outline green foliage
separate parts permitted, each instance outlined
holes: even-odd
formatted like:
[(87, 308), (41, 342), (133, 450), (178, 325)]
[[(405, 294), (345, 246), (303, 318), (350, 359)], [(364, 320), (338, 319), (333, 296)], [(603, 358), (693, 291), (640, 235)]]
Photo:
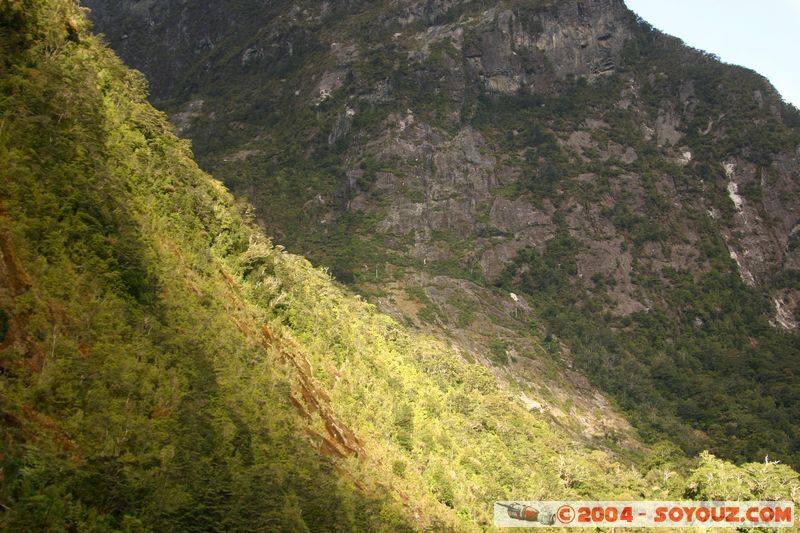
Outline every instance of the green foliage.
[[(10, 52), (15, 59), (0, 79), (5, 98), (0, 105), (0, 162), (7, 171), (0, 184), (13, 241), (33, 286), (15, 301), (15, 310), (24, 310), (22, 343), (2, 350), (0, 361), (42, 358), (41, 369), (19, 364), (0, 377), (3, 392), (2, 527), (11, 530), (73, 529), (206, 530), (356, 530), (474, 529), (488, 527), (491, 499), (543, 490), (554, 496), (578, 493), (552, 482), (565, 434), (512, 403), (486, 368), (462, 363), (458, 353), (433, 339), (413, 334), (335, 286), (328, 275), (273, 246), (241, 216), (231, 195), (194, 165), (187, 145), (170, 134), (165, 118), (145, 103), (144, 82), (87, 34), (74, 43), (63, 31), (47, 32), (48, 25), (63, 21), (59, 8), (81, 18), (73, 3), (51, 0), (30, 5), (24, 16), (32, 38)], [(309, 379), (330, 398), (329, 411), (359, 436), (375, 461), (326, 457), (307, 438), (308, 432), (332, 432), (316, 413), (313, 422), (294, 415), (289, 396), (300, 397), (300, 381), (278, 350), (264, 347), (259, 332), (266, 325), (314, 370)], [(584, 460), (589, 450), (576, 446), (575, 458), (586, 462), (580, 490), (635, 496), (643, 489), (635, 473), (611, 477), (603, 466)], [(394, 493), (415, 495), (408, 508), (398, 504)], [(517, 468), (519, 462), (542, 465), (533, 472)]]
[(473, 321), (478, 309), (477, 302), (463, 294), (460, 293), (450, 299), (448, 303), (452, 305), (456, 310), (457, 313), (455, 323), (459, 328), (467, 328)]
[(509, 357), (507, 352), (508, 346), (506, 342), (500, 339), (493, 339), (489, 344), (489, 348), (492, 362), (501, 366), (506, 366), (509, 362)]
[(730, 501), (785, 500), (789, 494), (797, 494), (800, 489), (800, 476), (788, 466), (766, 460), (760, 463), (749, 463), (738, 466), (723, 461), (704, 451), (700, 457), (700, 463), (688, 479), (689, 494), (694, 498), (700, 500)]
[(407, 466), (405, 462), (401, 460), (398, 460), (392, 463), (392, 472), (396, 475), (400, 477), (405, 477), (406, 470)]
[[(523, 292), (540, 297), (545, 294), (553, 298), (562, 298), (566, 304), (575, 298), (571, 295), (573, 286), (571, 281), (577, 274), (576, 254), (580, 248), (580, 243), (565, 232), (561, 230), (554, 238), (548, 241), (544, 251), (540, 252), (534, 249), (529, 249), (521, 251), (516, 260), (518, 264), (526, 266), (525, 272), (514, 280), (514, 284), (521, 288)], [(510, 282), (516, 271), (510, 268), (506, 274), (506, 282)]]
[(410, 451), (413, 449), (414, 414), (412, 408), (407, 404), (402, 404), (395, 410), (395, 423), (397, 430), (396, 439), (401, 448)]
[(622, 201), (615, 204), (613, 209), (606, 210), (603, 214), (609, 218), (618, 229), (627, 233), (634, 246), (641, 247), (644, 243), (652, 241), (661, 241), (666, 239), (665, 233), (658, 221), (647, 215), (640, 215), (633, 213)]
[(312, 533), (303, 519), (302, 515), (302, 511), (298, 497), (293, 493), (289, 493), (284, 501), (284, 505), (282, 510), (281, 523), (281, 529), (288, 531), (292, 531), (300, 533)]
[(16, 366), (1, 376), (4, 410), (1, 497), (4, 503), (3, 530), (244, 530), (256, 528), (300, 529), (375, 529), (368, 519), (384, 510), (399, 516), (390, 498), (379, 490), (368, 497), (340, 478), (333, 465), (301, 436), (287, 399), (289, 381), (278, 372), (253, 371), (266, 365), (264, 350), (236, 326), (220, 276), (221, 258), (246, 251), (252, 233), (223, 189), (197, 169), (185, 144), (170, 134), (165, 118), (146, 104), (143, 81), (86, 34), (77, 43), (60, 30), (69, 16), (85, 25), (74, 3), (56, 0), (26, 4), (24, 15), (14, 9), (18, 3), (0, 3), (2, 20), (26, 31), (24, 39), (3, 33), (11, 59), (0, 80), (5, 98), (0, 105), (0, 162), (7, 171), (0, 182), (0, 191), (19, 255), (35, 285), (16, 300), (23, 342), (0, 351), (0, 362), (43, 354), (42, 369), (31, 371)]
[[(591, 449), (555, 424), (517, 404), (486, 367), (463, 363), (457, 351), (439, 340), (407, 330), (333, 283), (329, 275), (270, 243), (252, 224), (247, 209), (194, 164), (188, 145), (173, 136), (164, 116), (146, 103), (144, 79), (127, 69), (90, 34), (77, 6), (69, 0), (1, 2), (3, 69), (0, 78), (0, 194), (4, 215), (1, 219), (31, 283), (13, 301), (15, 325), (24, 331), (17, 343), (0, 351), (3, 412), (0, 499), (3, 503), (0, 528), (12, 531), (65, 530), (198, 531), (213, 530), (358, 531), (489, 530), (490, 502), (522, 494), (555, 498), (642, 498), (650, 494), (650, 480), (609, 452)], [(333, 196), (343, 175), (332, 152), (317, 143), (308, 159), (298, 157), (300, 141), (295, 139), (281, 159), (264, 163), (286, 205), (303, 193), (297, 174), (304, 170)], [(529, 256), (546, 280), (539, 288), (556, 296), (566, 293), (579, 245), (563, 228), (543, 253)], [(343, 266), (355, 276), (369, 257), (367, 277), (381, 258), (363, 239), (372, 220), (356, 219), (353, 246), (361, 252)], [(363, 442), (363, 455), (342, 452), (344, 427)], [(317, 236), (318, 242), (347, 236), (340, 230)], [(78, 21), (78, 39), (65, 28), (68, 17)], [(422, 290), (410, 294), (436, 314)], [(333, 108), (320, 108), (320, 125), (331, 119)], [(719, 303), (713, 294), (702, 311), (711, 313)], [(297, 120), (317, 121), (312, 113), (299, 113)], [(284, 221), (296, 221), (300, 215), (296, 208)], [(521, 282), (533, 287), (539, 281), (522, 277)]]
[(429, 324), (433, 324), (445, 320), (441, 309), (428, 296), (423, 288), (415, 286), (413, 287), (408, 287), (404, 290), (413, 300), (422, 305), (422, 306), (417, 313), (417, 317), (424, 322)]
[[(606, 80), (565, 82), (559, 94), (480, 95), (472, 124), (495, 143), (508, 160), (523, 169), (518, 192), (542, 207), (545, 197), (555, 206), (556, 237), (540, 247), (521, 251), (500, 282), (506, 289), (527, 294), (539, 311), (546, 330), (569, 346), (576, 362), (597, 386), (611, 393), (649, 441), (672, 438), (691, 454), (708, 446), (713, 453), (742, 462), (768, 453), (795, 466), (800, 460), (796, 446), (798, 382), (795, 373), (780, 371), (790, 366), (797, 348), (792, 336), (768, 326), (773, 309), (765, 291), (745, 286), (716, 227), (690, 204), (702, 193), (726, 221), (734, 215), (720, 161), (734, 153), (753, 162), (766, 174), (776, 152), (795, 150), (798, 134), (788, 105), (780, 117), (769, 111), (774, 96), (767, 82), (752, 72), (720, 64), (717, 59), (690, 49), (641, 23), (634, 39), (627, 42), (619, 75)], [(648, 309), (620, 318), (608, 313), (615, 306), (609, 295), (622, 292), (614, 273), (594, 273), (589, 280), (579, 280), (576, 256), (582, 251), (580, 242), (569, 235), (563, 222), (569, 208), (562, 209), (565, 199), (574, 199), (588, 211), (602, 199), (600, 213), (623, 239), (621, 250), (633, 259), (630, 277), (637, 301), (646, 302)], [(662, 147), (643, 136), (642, 115), (654, 122), (668, 105), (677, 101), (691, 85), (691, 121), (682, 128), (694, 159), (686, 167), (671, 163)], [(660, 253), (668, 257), (672, 244), (687, 240), (679, 222), (669, 218), (677, 201), (692, 219), (690, 225), (700, 237), (698, 263), (680, 271), (654, 269), (649, 256)], [(638, 158), (629, 164), (613, 157), (601, 160), (597, 149), (583, 148), (587, 162), (568, 152), (562, 142), (575, 130), (587, 131), (601, 151), (610, 142), (635, 149)], [(636, 110), (607, 104), (620, 101), (625, 78), (641, 84)], [(753, 206), (761, 203), (760, 179), (742, 185), (741, 193)], [(615, 177), (634, 173), (642, 189), (635, 193), (623, 187), (611, 188)], [(772, 283), (774, 287), (794, 287), (793, 275), (783, 272)], [(584, 172), (598, 174), (590, 183), (569, 179)], [(602, 120), (606, 125), (588, 128), (585, 119)], [(667, 198), (662, 184), (671, 182), (676, 191)], [(763, 106), (753, 96), (757, 91), (764, 97)], [(713, 123), (713, 134), (702, 133)]]
[[(799, 460), (794, 444), (798, 429), (798, 388), (795, 374), (786, 372), (797, 348), (792, 335), (771, 328), (767, 321), (772, 312), (771, 302), (758, 291), (743, 284), (722, 240), (710, 238), (702, 247), (714, 269), (698, 278), (688, 271), (667, 269), (659, 277), (640, 267), (634, 271), (635, 280), (658, 304), (651, 309), (620, 318), (603, 313), (602, 293), (593, 295), (575, 284), (573, 276), (563, 274), (570, 269), (571, 246), (549, 242), (545, 252), (524, 251), (505, 276), (507, 288), (530, 295), (539, 305), (550, 330), (570, 345), (574, 359), (600, 387), (613, 393), (647, 440), (673, 439), (692, 454), (708, 446), (713, 452), (742, 461), (768, 454), (793, 465)], [(592, 281), (596, 286), (603, 278), (597, 275)]]

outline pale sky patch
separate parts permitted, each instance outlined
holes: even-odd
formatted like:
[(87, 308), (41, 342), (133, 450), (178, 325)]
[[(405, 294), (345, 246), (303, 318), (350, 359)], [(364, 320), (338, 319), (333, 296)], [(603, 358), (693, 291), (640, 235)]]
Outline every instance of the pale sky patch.
[(785, 100), (800, 108), (800, 0), (625, 0), (628, 7), (659, 30), (680, 38), (688, 45), (719, 56), (723, 62), (747, 67), (768, 78)]

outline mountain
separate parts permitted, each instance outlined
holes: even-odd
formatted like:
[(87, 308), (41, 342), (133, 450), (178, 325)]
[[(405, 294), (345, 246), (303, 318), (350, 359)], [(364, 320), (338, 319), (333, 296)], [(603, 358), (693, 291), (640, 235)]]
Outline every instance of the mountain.
[(594, 394), (552, 394), (542, 361), (554, 360), (557, 374), (573, 367), (614, 400), (646, 440), (672, 439), (690, 454), (705, 449), (740, 462), (767, 456), (800, 465), (800, 386), (797, 367), (800, 308), (800, 114), (760, 75), (689, 47), (649, 26), (617, 0), (491, 1), (216, 2), (212, 5), (167, 1), (88, 0), (94, 22), (122, 58), (152, 80), (152, 101), (168, 113), (179, 134), (191, 139), (200, 164), (253, 203), (258, 224), (288, 249), (306, 256), (395, 318), (449, 339), (508, 381), (526, 383), (535, 400), (574, 419), (578, 414), (564, 401)]
[[(646, 445), (578, 371), (568, 369), (568, 345), (529, 331), (526, 337), (514, 328), (539, 316), (525, 297), (492, 286), (445, 276), (420, 292), (404, 286), (419, 318), (449, 319), (435, 301), (449, 290), (480, 296), (481, 302), (461, 303), (464, 326), (445, 339), (438, 329), (396, 321), (304, 259), (271, 242), (256, 223), (259, 211), (196, 166), (189, 144), (175, 136), (166, 116), (147, 103), (145, 78), (126, 67), (91, 31), (83, 9), (71, 0), (17, 0), (0, 4), (0, 265), (0, 525), (7, 531), (201, 531), (210, 530), (355, 531), (482, 530), (490, 528), (493, 500), (511, 498), (600, 498), (797, 499), (800, 477), (787, 465), (762, 460), (738, 466), (705, 452), (692, 459), (668, 441)], [(470, 345), (471, 325), (482, 323), (531, 346), (530, 360), (500, 339), (489, 347), (500, 368), (487, 366), (480, 338)], [(592, 420), (620, 419), (617, 435), (591, 434)], [(508, 370), (543, 372), (536, 385), (511, 379)], [(548, 393), (547, 402), (539, 406), (529, 395)], [(575, 392), (574, 406), (556, 395)], [(516, 305), (496, 307), (501, 295)]]

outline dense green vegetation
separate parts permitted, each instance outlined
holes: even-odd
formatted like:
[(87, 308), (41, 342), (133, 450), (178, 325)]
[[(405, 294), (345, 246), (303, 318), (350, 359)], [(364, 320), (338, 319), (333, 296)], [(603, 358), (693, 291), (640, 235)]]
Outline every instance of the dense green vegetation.
[[(634, 261), (633, 281), (647, 301), (653, 302), (649, 309), (621, 317), (610, 313), (607, 292), (617, 281), (597, 273), (589, 286), (577, 279), (576, 258), (583, 248), (562, 223), (558, 234), (541, 249), (522, 251), (499, 284), (531, 296), (550, 330), (572, 348), (577, 363), (598, 386), (614, 395), (648, 441), (668, 436), (692, 454), (707, 446), (718, 454), (741, 462), (768, 455), (795, 465), (800, 464), (800, 381), (795, 362), (799, 346), (797, 336), (769, 326), (774, 310), (767, 293), (743, 283), (725, 244), (702, 213), (693, 220), (703, 238), (698, 248), (708, 271), (698, 275), (691, 265), (657, 272), (644, 261)], [(670, 73), (655, 83), (643, 83), (645, 110), (657, 116), (662, 102), (674, 99), (688, 79), (699, 94), (685, 141), (696, 157), (691, 165), (683, 168), (667, 163), (663, 150), (644, 138), (636, 122), (605, 105), (620, 91), (622, 76), (599, 82), (591, 88), (580, 82), (554, 102), (543, 97), (517, 96), (483, 101), (475, 123), (490, 134), (498, 122), (520, 130), (518, 149), (527, 149), (531, 179), (518, 182), (536, 196), (551, 198), (555, 204), (576, 196), (587, 205), (608, 191), (608, 178), (630, 171), (639, 174), (645, 190), (645, 204), (634, 214), (625, 190), (602, 212), (625, 237), (636, 255), (646, 243), (670, 244), (686, 239), (667, 216), (669, 201), (654, 187), (654, 175), (668, 175), (674, 182), (681, 201), (689, 202), (704, 179), (715, 188), (714, 204), (728, 218), (732, 211), (718, 161), (729, 155), (747, 153), (747, 157), (766, 166), (775, 152), (796, 146), (800, 129), (789, 127), (767, 109), (752, 102), (755, 90), (766, 91), (764, 80), (743, 69), (721, 65), (715, 58), (687, 49), (643, 24), (637, 38), (629, 43), (622, 71), (643, 80), (651, 72)], [(551, 132), (570, 131), (589, 117), (604, 119), (611, 127), (602, 133), (618, 143), (635, 147), (640, 157), (634, 162), (582, 163), (568, 160)], [(599, 178), (594, 184), (578, 186), (565, 178), (582, 172), (598, 172)], [(726, 134), (719, 137), (698, 134), (712, 120), (723, 120)], [(778, 274), (774, 285), (786, 286), (787, 273)], [(761, 193), (751, 190), (751, 198), (758, 204)], [(788, 117), (797, 111), (784, 105)]]
[[(769, 326), (774, 311), (767, 291), (799, 285), (793, 271), (770, 272), (759, 289), (744, 285), (719, 233), (729, 230), (734, 214), (721, 161), (734, 156), (753, 163), (767, 179), (775, 153), (791, 153), (800, 140), (799, 111), (781, 102), (764, 78), (743, 68), (726, 65), (637, 21), (611, 77), (560, 80), (551, 88), (507, 94), (486, 91), (484, 79), (470, 79), (465, 55), (497, 21), (476, 28), (475, 18), (488, 7), (486, 2), (463, 2), (445, 13), (400, 24), (408, 6), (402, 3), (356, 2), (326, 16), (293, 19), (275, 47), (289, 39), (297, 45), (287, 57), (243, 67), (238, 53), (257, 42), (255, 34), (222, 43), (203, 60), (220, 68), (226, 75), (192, 71), (160, 105), (182, 112), (190, 101), (204, 100), (207, 111), (195, 118), (190, 131), (202, 164), (255, 204), (261, 222), (278, 242), (328, 268), (334, 277), (367, 295), (380, 293), (380, 284), (420, 272), (486, 283), (478, 262), (490, 246), (513, 238), (487, 223), (492, 198), (483, 199), (474, 233), (434, 229), (427, 244), (444, 249), (448, 257), (421, 262), (412, 247), (423, 238), (412, 231), (400, 237), (381, 230), (380, 223), (398, 196), (421, 204), (429, 200), (415, 176), (419, 168), (368, 144), (409, 111), (444, 138), (470, 126), (481, 133), (493, 158), (517, 171), (515, 179), (490, 194), (526, 199), (539, 208), (552, 204), (558, 232), (548, 245), (522, 251), (499, 285), (526, 294), (537, 310), (543, 333), (566, 342), (582, 370), (624, 407), (647, 441), (672, 438), (691, 454), (705, 448), (736, 461), (749, 461), (768, 454), (797, 466), (800, 462), (797, 402), (800, 386), (793, 362), (798, 350), (798, 338)], [(586, 239), (566, 222), (576, 205), (588, 211), (602, 199), (606, 200), (597, 217), (609, 222), (634, 259), (630, 279), (643, 309), (624, 317), (613, 314), (613, 294), (623, 283), (612, 273), (595, 273), (579, 281), (579, 255), (587, 251)], [(680, 146), (670, 147), (642, 129), (671, 113), (682, 117)], [(647, 254), (669, 255), (672, 245), (688, 243), (699, 251), (694, 264), (657, 270)], [(425, 326), (446, 325), (449, 317), (419, 289), (412, 297), (421, 307), (416, 315)], [(464, 35), (459, 49), (455, 35), (431, 42), (424, 55), (421, 36), (436, 25), (459, 22)], [(505, 1), (497, 6), (516, 9), (519, 21), (535, 34), (538, 2)], [(341, 84), (325, 100), (318, 100), (320, 78), (341, 69)], [(354, 60), (341, 61), (325, 50), (331, 42), (352, 44)], [(486, 344), (487, 357), (501, 367), (507, 363), (501, 339)], [(382, 172), (408, 181), (400, 191), (386, 191), (377, 187)], [(565, 141), (577, 130), (589, 134), (594, 147), (583, 147), (581, 155)], [(754, 179), (739, 191), (754, 206), (764, 194), (760, 181)], [(628, 175), (643, 188), (641, 205), (621, 181)], [(611, 153), (614, 144), (637, 154), (633, 161)], [(674, 161), (684, 144), (693, 156), (685, 166)], [(676, 217), (688, 219), (697, 238), (691, 241)], [(449, 324), (469, 325), (471, 314), (459, 312)], [(717, 222), (707, 221), (707, 207), (720, 214)], [(237, 12), (253, 7), (240, 2), (230, 7)], [(347, 108), (354, 111), (351, 124), (342, 119)], [(254, 152), (237, 158), (234, 147)], [(364, 209), (350, 209), (353, 200), (360, 199)], [(628, 380), (629, 370), (643, 378)]]
[(527, 412), (483, 366), (467, 364), (441, 341), (409, 331), (333, 283), (329, 275), (271, 243), (249, 220), (250, 209), (196, 167), (187, 144), (173, 135), (164, 116), (145, 102), (145, 82), (88, 33), (80, 9), (70, 0), (3, 0), (0, 4), (0, 94), (0, 234), (3, 244), (0, 308), (14, 324), (0, 345), (0, 528), (11, 531), (63, 530), (92, 531), (351, 531), (481, 530), (489, 527), (493, 500), (512, 498), (629, 498), (686, 496), (798, 498), (800, 479), (787, 465), (733, 465), (706, 455), (693, 462), (667, 444), (621, 457), (574, 440), (542, 415)]
[[(797, 431), (798, 379), (792, 363), (797, 347), (795, 336), (771, 328), (767, 320), (771, 303), (741, 281), (731, 264), (698, 279), (683, 271), (674, 270), (668, 273), (668, 287), (657, 278), (650, 279), (652, 293), (660, 298), (651, 310), (619, 318), (605, 312), (603, 297), (574, 286), (574, 251), (557, 239), (549, 242), (545, 252), (529, 251), (520, 255), (505, 281), (512, 289), (535, 296), (550, 331), (568, 343), (577, 362), (605, 390), (611, 391), (648, 440), (668, 435), (690, 452), (697, 452), (699, 447), (708, 446), (716, 453), (741, 460), (768, 455), (794, 463), (798, 462)], [(687, 426), (703, 433), (687, 430)]]
[(2, 208), (9, 221), (1, 229), (12, 236), (32, 287), (3, 287), (19, 294), (2, 304), (23, 325), (25, 333), (0, 350), (2, 421), (1, 527), (7, 530), (290, 530), (410, 528), (399, 505), (378, 488), (360, 492), (298, 431), (288, 399), (289, 383), (274, 366), (278, 362), (236, 326), (236, 307), (245, 304), (221, 284), (222, 258), (246, 250), (251, 232), (238, 216), (228, 194), (196, 168), (186, 145), (172, 136), (163, 117), (144, 101), (144, 81), (84, 32), (79, 43), (69, 39), (70, 24), (86, 26), (74, 3), (29, 1), (0, 3), (3, 57), (0, 147)]

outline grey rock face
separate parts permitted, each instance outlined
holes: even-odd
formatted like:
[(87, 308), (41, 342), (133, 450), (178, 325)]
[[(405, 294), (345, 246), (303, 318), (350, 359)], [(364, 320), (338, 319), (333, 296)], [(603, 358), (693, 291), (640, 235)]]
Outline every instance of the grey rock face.
[[(722, 113), (698, 125), (695, 120), (708, 100), (699, 79), (680, 79), (672, 96), (654, 103), (642, 94), (669, 82), (669, 73), (655, 68), (635, 75), (626, 70), (623, 50), (642, 35), (634, 17), (621, 0), (570, 0), (542, 3), (419, 0), (396, 2), (240, 2), (190, 3), (178, 1), (87, 0), (97, 24), (126, 61), (148, 74), (156, 100), (168, 101), (178, 131), (199, 141), (199, 154), (220, 177), (237, 177), (243, 168), (254, 169), (265, 156), (283, 152), (283, 132), (272, 129), (283, 113), (312, 113), (314, 118), (300, 126), (301, 158), (313, 158), (315, 135), (328, 150), (342, 150), (340, 160), (346, 180), (326, 190), (307, 189), (296, 202), (303, 206), (304, 220), (325, 221), (325, 232), (351, 212), (376, 218), (374, 230), (394, 242), (406, 243), (406, 254), (425, 265), (438, 261), (459, 261), (479, 270), (487, 281), (497, 280), (522, 249), (544, 249), (562, 224), (579, 244), (577, 286), (594, 288), (594, 279), (614, 279), (606, 288), (610, 310), (621, 315), (649, 308), (648, 299), (636, 286), (635, 269), (647, 268), (657, 275), (670, 269), (687, 269), (698, 275), (710, 268), (698, 250), (707, 218), (725, 243), (745, 283), (759, 287), (778, 271), (800, 267), (800, 247), (789, 244), (800, 220), (800, 194), (796, 177), (800, 171), (796, 148), (772, 155), (768, 164), (756, 163), (743, 152), (713, 162), (711, 174), (727, 181), (739, 203), (715, 192), (721, 184), (699, 180), (689, 194), (676, 180), (676, 174), (693, 175), (697, 168), (698, 138), (713, 143), (727, 134)], [(616, 110), (641, 136), (619, 138), (621, 123), (590, 114), (576, 125), (556, 127), (557, 113), (547, 123), (570, 168), (556, 178), (577, 188), (557, 201), (527, 193), (518, 184), (533, 172), (524, 163), (533, 154), (528, 146), (510, 154), (502, 144), (521, 133), (507, 130), (505, 140), (492, 137), (472, 123), (476, 99), (524, 96), (557, 97), (574, 87), (577, 78), (599, 87), (618, 81), (620, 90), (608, 96), (607, 108)], [(646, 239), (632, 252), (628, 225), (633, 221), (657, 236), (659, 230), (682, 236), (659, 244)], [(768, 87), (749, 91), (760, 110), (778, 105)], [(258, 201), (271, 186), (257, 180), (240, 189)], [(368, 187), (361, 164), (366, 157), (381, 167)], [(641, 160), (656, 150), (668, 165), (650, 169)], [(368, 128), (363, 119), (381, 107), (392, 109)], [(582, 190), (598, 190), (602, 182), (603, 193), (589, 199), (579, 197)], [(274, 224), (276, 235), (289, 235), (294, 228)], [(247, 112), (228, 108), (232, 94)], [(648, 227), (653, 202), (661, 206)], [(247, 88), (246, 97), (236, 93), (239, 85)]]
[(484, 14), (475, 39), (467, 45), (467, 60), (472, 74), (480, 79), (489, 91), (510, 94), (522, 90), (533, 91), (550, 89), (554, 80), (562, 81), (571, 76), (584, 77), (590, 80), (613, 74), (625, 42), (631, 35), (631, 15), (620, 0), (598, 0), (590, 2), (560, 2), (538, 11), (518, 14), (510, 10), (489, 10)]

